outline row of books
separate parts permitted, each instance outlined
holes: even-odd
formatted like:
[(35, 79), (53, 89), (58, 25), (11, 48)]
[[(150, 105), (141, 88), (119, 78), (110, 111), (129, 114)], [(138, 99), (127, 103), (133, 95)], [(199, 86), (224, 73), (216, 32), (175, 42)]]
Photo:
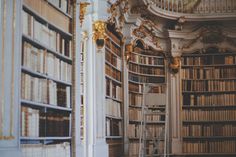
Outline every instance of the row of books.
[(121, 121), (116, 120), (112, 119), (106, 118), (106, 136), (122, 136), (122, 126)]
[(21, 109), (21, 136), (26, 137), (38, 137), (41, 135), (40, 131), (42, 123), (41, 125), (40, 123), (40, 117), (41, 119), (39, 112), (41, 112), (37, 109), (33, 109), (28, 107), (22, 106)]
[(71, 151), (70, 153), (71, 148), (70, 144), (67, 142), (62, 142), (64, 143), (54, 144), (50, 144), (46, 145), (42, 144), (21, 144), (22, 156), (25, 157), (50, 157), (54, 156), (59, 157), (71, 157)]
[[(160, 135), (164, 129), (162, 126), (151, 125), (147, 125), (146, 128), (148, 130), (147, 133), (148, 131), (147, 139), (153, 139), (155, 137), (159, 137)], [(131, 138), (138, 138), (140, 137), (141, 129), (144, 126), (142, 126), (138, 124), (129, 124), (128, 127), (128, 137)]]
[(183, 119), (189, 121), (223, 121), (236, 120), (236, 110), (225, 110), (227, 109), (216, 110), (212, 111), (211, 109), (209, 110), (184, 110), (182, 111), (183, 115)]
[(235, 106), (236, 102), (236, 94), (227, 93), (227, 94), (208, 95), (199, 95), (189, 94), (183, 95), (184, 105), (189, 106)]
[(21, 80), (21, 98), (26, 100), (30, 100), (36, 102), (47, 104), (60, 106), (69, 108), (71, 103), (70, 98), (71, 93), (70, 88), (69, 86), (61, 85), (63, 84), (56, 83), (51, 80), (49, 80), (41, 78), (33, 77), (27, 74), (22, 73)]
[(234, 55), (207, 55), (205, 56), (193, 56), (183, 57), (182, 60), (182, 64), (185, 65), (204, 65), (221, 64), (227, 64), (227, 65), (231, 64), (235, 64), (236, 58), (236, 56)]
[(129, 67), (128, 67), (131, 72), (134, 72), (139, 74), (154, 75), (164, 75), (165, 73), (165, 69), (161, 67), (147, 67), (134, 64), (129, 64)]
[(107, 37), (105, 44), (106, 48), (109, 48), (105, 50), (109, 52), (112, 53), (113, 53), (120, 57), (121, 57), (121, 48), (116, 44), (108, 38)]
[(121, 71), (122, 67), (122, 63), (121, 59), (116, 56), (108, 51), (107, 50), (105, 54), (106, 60), (106, 61), (113, 65), (114, 66), (119, 70)]
[(186, 80), (182, 82), (182, 87), (183, 91), (213, 91), (211, 92), (218, 91), (235, 91), (236, 89), (236, 80), (217, 80), (219, 81), (211, 80), (195, 80), (189, 81), (191, 80)]
[(46, 117), (46, 123), (45, 128), (46, 136), (53, 137), (66, 137), (70, 136), (69, 129), (70, 131), (70, 116), (67, 112), (67, 114), (58, 112), (47, 112)]
[(223, 136), (236, 136), (236, 125), (234, 124), (215, 124), (209, 125), (209, 124), (207, 125), (184, 125), (182, 129), (182, 136), (189, 136), (200, 137), (204, 137)]
[(129, 91), (134, 92), (142, 93), (143, 91), (143, 85), (141, 84), (137, 84), (130, 82), (129, 83)]
[(115, 139), (117, 140), (111, 139), (107, 139), (106, 141), (108, 145), (108, 147), (109, 157), (119, 157), (123, 156), (124, 152), (123, 153), (124, 145), (121, 139)]
[(27, 13), (28, 12), (23, 11), (22, 13), (23, 21), (23, 34), (29, 36), (34, 39), (34, 40), (39, 42), (46, 46), (52, 50), (58, 53), (68, 57), (71, 57), (72, 48), (71, 44), (71, 40), (63, 36), (59, 33), (49, 28), (45, 25), (36, 20), (34, 17)]
[(65, 137), (69, 136), (69, 128), (70, 120), (69, 115), (61, 113), (50, 112), (46, 113), (40, 110), (31, 108), (29, 107), (22, 106), (21, 109), (21, 136), (26, 137), (51, 137), (60, 136)]
[(152, 65), (164, 65), (164, 58), (157, 57), (153, 56), (147, 56), (139, 54), (133, 53), (132, 53), (131, 57), (131, 61), (139, 64)]
[(120, 119), (121, 115), (121, 103), (113, 100), (114, 99), (111, 99), (107, 98), (106, 101), (106, 115), (115, 117), (119, 117)]
[(45, 74), (56, 79), (68, 82), (71, 82), (71, 77), (72, 68), (71, 64), (68, 63), (61, 60), (52, 54), (50, 53), (48, 53), (41, 49), (39, 49), (26, 42), (24, 42), (23, 45), (23, 57), (22, 61), (23, 67), (27, 67), (26, 68), (40, 73)]
[(129, 73), (129, 80), (139, 83), (164, 83), (165, 81), (164, 75), (160, 77), (156, 76), (143, 76), (131, 73)]
[(165, 94), (148, 93), (144, 95), (137, 94), (133, 93), (129, 93), (129, 104), (133, 106), (142, 106), (142, 104), (148, 107), (154, 107), (160, 105), (165, 105), (166, 103), (166, 98)]
[[(157, 110), (159, 111), (152, 112), (154, 111), (144, 111), (147, 112), (153, 113), (151, 114), (145, 115), (146, 121), (149, 122), (157, 122), (164, 121), (165, 119), (165, 115), (163, 111)], [(142, 116), (142, 110), (138, 108), (129, 108), (129, 120), (140, 121), (143, 119)]]
[(129, 91), (134, 92), (143, 93), (144, 87), (145, 85), (145, 91), (146, 89), (147, 93), (165, 93), (165, 89), (166, 89), (164, 85), (154, 85), (148, 86), (150, 85), (137, 84), (130, 82), (129, 83)]
[[(155, 154), (164, 154), (164, 142), (162, 141), (160, 141), (157, 150), (153, 143), (149, 142), (146, 143), (145, 154), (147, 155), (152, 156), (153, 152)], [(130, 157), (135, 156), (139, 156), (140, 152), (140, 150), (139, 152), (140, 148), (143, 148), (143, 143), (134, 142), (130, 142), (129, 145), (129, 155)]]
[(117, 44), (120, 45), (120, 39), (110, 31), (108, 30), (107, 29), (106, 33), (109, 38), (113, 40), (111, 41), (113, 41)]
[(234, 140), (214, 140), (212, 141), (194, 141), (196, 142), (190, 141), (184, 141), (183, 144), (183, 153), (197, 153), (195, 154), (202, 153), (236, 153), (236, 141)]
[(68, 11), (71, 11), (70, 7), (70, 3), (69, 0), (59, 0), (61, 1), (55, 0), (48, 0), (48, 2), (49, 2), (55, 6), (60, 9), (64, 12), (67, 13), (71, 13)]
[(121, 72), (114, 68), (109, 65), (106, 64), (105, 67), (105, 71), (106, 75), (107, 75), (118, 81), (121, 81)]
[(106, 80), (106, 95), (110, 97), (114, 98), (118, 100), (121, 100), (122, 98), (122, 94), (121, 96), (122, 92), (122, 88), (111, 80), (107, 79)]
[[(49, 21), (50, 25), (52, 24), (53, 26), (63, 31), (68, 33), (71, 32), (71, 18), (67, 16), (61, 12), (56, 9), (55, 8), (52, 4), (51, 6), (48, 1), (44, 0), (24, 0), (24, 7), (27, 7), (27, 10), (32, 10), (35, 14), (41, 18), (42, 18), (47, 21)], [(70, 4), (69, 2), (68, 4)]]
[(236, 69), (233, 67), (208, 67), (206, 68), (185, 68), (181, 69), (181, 74), (183, 79), (210, 79), (231, 78), (235, 78), (236, 76)]

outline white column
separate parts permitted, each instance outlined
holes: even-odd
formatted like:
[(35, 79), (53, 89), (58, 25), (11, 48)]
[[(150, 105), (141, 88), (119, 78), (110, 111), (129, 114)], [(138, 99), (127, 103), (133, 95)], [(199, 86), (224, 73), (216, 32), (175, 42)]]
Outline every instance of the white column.
[(72, 115), (72, 141), (72, 155), (73, 157), (77, 157), (81, 156), (82, 153), (83, 155), (83, 147), (81, 142), (80, 131), (80, 125), (81, 121), (80, 117), (81, 100), (80, 95), (80, 71), (81, 67), (80, 62), (81, 60), (80, 49), (81, 33), (80, 35), (81, 30), (79, 22), (79, 6), (78, 4), (79, 0), (75, 0), (78, 1), (74, 3), (73, 17), (73, 45), (73, 64), (72, 62), (73, 69), (72, 74), (73, 78), (72, 95), (73, 110)]
[(181, 153), (182, 152), (181, 133), (181, 126), (182, 128), (181, 119), (181, 97), (181, 92), (180, 88), (181, 84), (180, 76), (180, 72), (179, 72), (175, 74), (168, 74), (169, 94), (169, 102), (167, 102), (171, 105), (169, 105), (170, 109), (170, 123), (169, 127), (171, 132), (170, 138), (171, 136), (172, 141), (171, 146), (172, 144), (172, 153), (177, 154)]
[(106, 144), (105, 131), (105, 89), (106, 91), (105, 84), (105, 50), (103, 49), (98, 51), (95, 43), (92, 38), (93, 36), (92, 24), (94, 22), (92, 14), (88, 14), (86, 17), (85, 29), (86, 27), (88, 34), (87, 47), (87, 51), (85, 60), (86, 72), (86, 81), (85, 92), (86, 99), (85, 97), (86, 103), (85, 101), (86, 107), (86, 124), (87, 144), (87, 148), (88, 148), (86, 153), (88, 157), (108, 157), (108, 145)]
[(19, 147), (20, 118), (19, 114), (20, 102), (20, 90), (21, 56), (21, 8), (22, 10), (21, 0), (0, 0), (0, 39), (1, 37), (0, 44), (0, 157), (10, 157), (14, 156), (21, 157), (21, 153)]

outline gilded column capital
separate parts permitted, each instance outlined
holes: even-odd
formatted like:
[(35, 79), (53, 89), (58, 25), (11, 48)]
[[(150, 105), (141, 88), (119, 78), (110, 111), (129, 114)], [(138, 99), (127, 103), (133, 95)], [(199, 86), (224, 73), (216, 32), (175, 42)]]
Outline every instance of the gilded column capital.
[(102, 49), (104, 47), (106, 36), (106, 27), (107, 25), (105, 21), (98, 20), (94, 22), (93, 25), (93, 39), (96, 44), (96, 45), (98, 49)]

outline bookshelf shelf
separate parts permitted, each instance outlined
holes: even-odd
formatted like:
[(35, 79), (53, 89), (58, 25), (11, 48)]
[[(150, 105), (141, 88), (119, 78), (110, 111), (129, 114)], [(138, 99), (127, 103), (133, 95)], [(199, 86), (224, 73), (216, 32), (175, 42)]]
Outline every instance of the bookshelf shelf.
[(70, 38), (72, 37), (72, 34), (63, 30), (63, 29), (58, 26), (57, 26), (50, 22), (46, 19), (40, 15), (29, 6), (26, 5), (28, 4), (23, 4), (23, 10), (25, 10), (25, 11), (30, 13), (31, 14), (43, 23), (48, 25), (48, 27), (50, 27), (57, 30), (57, 31)]
[(156, 78), (161, 77), (166, 77), (163, 75), (159, 75), (149, 74), (139, 73), (129, 70), (129, 72), (134, 74), (137, 75), (143, 76), (154, 77), (158, 77)]
[(59, 11), (69, 18), (72, 19), (72, 16), (69, 14), (65, 12), (61, 9), (54, 5), (52, 2), (48, 1), (47, 0), (48, 4), (49, 4), (57, 10)]
[(106, 47), (105, 48), (108, 52), (113, 54), (114, 55), (118, 58), (121, 59), (121, 56), (117, 55), (114, 51), (113, 52), (110, 48)]
[(192, 67), (197, 68), (197, 67), (207, 69), (207, 68), (216, 67), (235, 67), (236, 65), (236, 64), (215, 64), (211, 65), (183, 65), (180, 67), (184, 68), (188, 68)]
[(224, 125), (224, 123), (231, 124), (231, 123), (236, 124), (236, 120), (213, 120), (215, 121), (211, 120), (201, 120), (203, 121), (195, 120), (196, 121), (192, 120), (183, 120), (182, 122), (186, 124), (189, 123), (195, 124), (202, 123), (208, 124), (206, 123), (213, 124), (218, 124), (216, 123), (221, 124), (223, 123)]
[(111, 99), (120, 103), (122, 103), (122, 100), (109, 96), (106, 95), (106, 98)]
[(63, 60), (68, 62), (71, 63), (72, 61), (72, 59), (59, 53), (60, 52), (57, 52), (49, 48), (45, 45), (39, 41), (34, 40), (33, 38), (27, 35), (23, 34), (22, 36), (23, 38), (23, 42), (24, 40), (28, 42), (29, 42), (33, 45), (39, 48), (46, 49), (47, 51), (47, 52), (51, 53), (56, 56)]
[(106, 118), (109, 118), (118, 120), (122, 120), (123, 118), (122, 117), (118, 117), (111, 115), (106, 114)]
[(21, 101), (22, 105), (27, 105), (39, 107), (48, 108), (58, 110), (71, 112), (73, 110), (70, 108), (62, 107), (54, 105), (41, 103), (36, 102), (28, 100), (24, 100), (22, 99)]
[(183, 140), (213, 140), (220, 139), (235, 140), (236, 138), (236, 136), (199, 136), (201, 137), (193, 136), (185, 136), (184, 135)]
[(132, 61), (129, 62), (132, 64), (140, 65), (146, 67), (144, 66), (151, 67), (160, 67), (161, 68), (162, 67), (163, 69), (164, 65), (159, 65), (145, 64), (139, 63)]
[(27, 74), (33, 75), (37, 77), (39, 77), (55, 81), (55, 82), (59, 83), (69, 86), (73, 85), (71, 83), (67, 82), (52, 78), (52, 77), (45, 75), (47, 74), (38, 73), (40, 72), (35, 72), (32, 70), (25, 67), (22, 67), (22, 72), (29, 73)]
[(122, 139), (124, 137), (120, 136), (106, 136), (106, 139)]
[[(164, 125), (165, 123), (165, 121), (146, 121), (147, 124), (157, 124)], [(130, 123), (142, 123), (142, 121), (140, 120), (129, 120)]]
[(20, 137), (21, 140), (71, 140), (71, 137)]
[(223, 109), (228, 109), (228, 108), (232, 109), (236, 109), (236, 106), (234, 105), (206, 105), (202, 106), (198, 105), (192, 106), (186, 105), (181, 106), (185, 109), (185, 108), (188, 109), (218, 109), (216, 108)]
[(118, 84), (122, 84), (122, 82), (118, 80), (117, 80), (112, 77), (108, 75), (104, 76), (109, 79)]

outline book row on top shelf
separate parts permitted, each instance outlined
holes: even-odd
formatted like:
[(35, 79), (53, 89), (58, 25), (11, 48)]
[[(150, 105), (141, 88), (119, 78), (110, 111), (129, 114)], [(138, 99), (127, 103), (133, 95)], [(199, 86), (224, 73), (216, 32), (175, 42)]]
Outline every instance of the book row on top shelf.
[(198, 56), (198, 54), (193, 54), (190, 56), (182, 58), (182, 61), (183, 65), (199, 66), (206, 65), (213, 65), (211, 66), (220, 65), (235, 65), (236, 63), (236, 55), (232, 53), (226, 53), (228, 54), (223, 53), (219, 53), (215, 52), (216, 53), (201, 54), (203, 55)]
[[(27, 12), (29, 12), (33, 15), (39, 20), (43, 22), (48, 24), (48, 26), (54, 29), (55, 29), (63, 34), (71, 36), (72, 27), (71, 26), (72, 18), (70, 14), (72, 13), (72, 4), (71, 6), (72, 1), (64, 0), (59, 1), (57, 0), (47, 0), (49, 1), (43, 0), (24, 0), (23, 3), (23, 10), (27, 10)], [(63, 12), (61, 8), (62, 6), (64, 7), (65, 5), (59, 3), (62, 2), (66, 1), (68, 2), (66, 7), (69, 12), (67, 13)], [(59, 4), (59, 8), (57, 7), (58, 2)], [(56, 2), (51, 2), (54, 1)]]
[(22, 11), (23, 13), (22, 18), (23, 16), (23, 34), (27, 36), (27, 38), (29, 38), (42, 47), (46, 48), (47, 50), (61, 55), (66, 57), (71, 58), (71, 37), (64, 35), (60, 32), (54, 29), (49, 27), (47, 24), (40, 21), (35, 17), (28, 13), (29, 12)]

